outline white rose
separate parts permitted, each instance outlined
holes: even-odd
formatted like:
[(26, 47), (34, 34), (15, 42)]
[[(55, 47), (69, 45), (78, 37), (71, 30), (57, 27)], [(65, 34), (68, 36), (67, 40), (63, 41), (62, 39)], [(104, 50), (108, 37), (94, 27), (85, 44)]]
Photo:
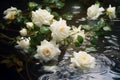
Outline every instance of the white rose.
[(95, 58), (83, 51), (79, 51), (78, 53), (74, 52), (73, 55), (75, 57), (71, 58), (71, 62), (74, 67), (77, 67), (82, 69), (87, 68), (94, 68), (95, 66)]
[(37, 54), (35, 54), (35, 58), (41, 59), (46, 62), (52, 60), (53, 59), (57, 59), (58, 55), (60, 55), (61, 51), (59, 50), (58, 45), (57, 45), (53, 42), (48, 42), (47, 40), (43, 40), (45, 41), (42, 41), (40, 46), (37, 46)]
[(4, 11), (4, 15), (7, 15), (3, 18), (5, 19), (9, 19), (11, 20), (15, 19), (15, 16), (20, 12), (22, 11), (18, 10), (16, 9), (18, 8), (12, 7), (10, 8), (8, 8), (8, 9)]
[(26, 36), (27, 34), (27, 30), (28, 29), (24, 28), (19, 31), (21, 35), (22, 36)]
[(78, 35), (82, 36), (83, 39), (85, 39), (85, 35), (84, 30), (81, 30), (81, 26), (77, 27), (79, 28), (75, 27), (72, 27), (71, 33), (73, 40), (73, 42), (76, 42), (77, 40)]
[(21, 37), (20, 41), (17, 41), (17, 43), (18, 45), (16, 46), (24, 49), (28, 49), (30, 44), (30, 38), (25, 38)]
[(102, 13), (104, 10), (104, 8), (102, 7), (99, 8), (99, 4), (96, 4), (91, 6), (87, 9), (87, 13), (88, 19), (93, 20), (97, 19), (101, 14), (104, 14)]
[(115, 7), (111, 7), (111, 5), (109, 5), (109, 7), (107, 9), (107, 16), (108, 14), (110, 19), (116, 18), (115, 11), (116, 8)]
[(53, 39), (54, 40), (58, 42), (64, 39), (70, 35), (70, 27), (68, 26), (67, 25), (65, 20), (60, 19), (59, 21), (54, 21), (53, 24), (50, 25), (50, 30), (52, 31), (52, 35)]
[(47, 10), (43, 10), (39, 8), (38, 10), (34, 11), (32, 11), (32, 19), (33, 23), (39, 27), (44, 24), (46, 25), (50, 25), (51, 21), (52, 20), (54, 16), (50, 14)]
[(32, 29), (34, 26), (35, 25), (31, 22), (28, 22), (27, 21), (26, 26), (28, 29)]

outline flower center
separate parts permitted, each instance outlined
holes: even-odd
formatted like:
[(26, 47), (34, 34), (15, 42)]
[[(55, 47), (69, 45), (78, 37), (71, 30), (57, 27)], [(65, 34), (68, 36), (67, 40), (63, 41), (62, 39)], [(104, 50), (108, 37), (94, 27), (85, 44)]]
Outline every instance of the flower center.
[(47, 48), (45, 48), (43, 52), (44, 55), (46, 56), (50, 56), (51, 54), (50, 50)]
[(60, 27), (60, 32), (65, 32), (65, 28), (63, 26), (61, 29)]
[(86, 62), (88, 60), (86, 56), (83, 56), (82, 59), (82, 61)]
[(15, 13), (14, 12), (10, 12), (9, 15), (9, 19), (14, 19), (15, 17)]

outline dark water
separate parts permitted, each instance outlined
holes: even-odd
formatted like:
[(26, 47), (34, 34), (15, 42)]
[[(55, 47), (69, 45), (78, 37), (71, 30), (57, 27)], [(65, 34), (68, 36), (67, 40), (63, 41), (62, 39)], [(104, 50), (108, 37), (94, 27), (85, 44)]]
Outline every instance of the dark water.
[[(45, 74), (42, 72), (38, 70), (40, 69), (39, 65), (31, 64), (29, 64), (33, 66), (29, 68), (31, 69), (29, 70), (33, 71), (34, 75), (35, 74), (37, 75), (33, 77), (32, 76), (33, 80), (36, 80), (39, 76), (39, 80), (120, 80), (120, 22), (109, 22), (110, 26), (111, 24), (112, 32), (110, 32), (106, 33), (105, 37), (100, 37), (100, 39), (97, 44), (98, 45), (97, 48), (98, 50), (97, 55), (93, 55), (98, 58), (98, 64), (99, 66), (94, 69), (96, 71), (92, 72), (94, 70), (90, 70), (85, 73), (80, 71), (76, 71), (76, 70), (71, 68), (64, 63), (64, 61), (59, 64), (60, 69), (61, 67), (61, 72), (57, 71), (59, 72), (48, 74), (50, 73), (44, 73), (47, 74), (40, 77), (41, 74)], [(81, 24), (85, 24), (90, 22), (86, 21), (86, 10), (88, 6), (84, 6), (81, 2), (82, 1), (76, 0), (66, 0), (66, 5), (62, 10), (58, 11), (61, 15), (64, 13), (66, 13), (73, 14), (73, 18), (72, 20), (68, 20), (68, 24), (71, 25), (79, 26)], [(15, 68), (9, 69), (4, 65), (0, 65), (0, 79), (3, 80), (9, 80), (7, 79), (16, 80), (20, 80), (22, 79), (19, 74), (18, 75), (14, 69)], [(11, 54), (13, 53), (17, 53), (17, 52), (14, 48), (14, 47), (7, 44), (6, 43), (8, 42), (4, 42), (0, 41), (0, 54), (5, 55)], [(12, 5), (15, 6), (17, 6), (22, 9), (23, 8), (22, 3), (19, 3), (20, 1), (11, 0), (10, 2), (7, 2), (7, 0), (2, 1), (0, 2), (1, 6), (1, 10), (0, 15), (2, 15), (2, 11), (6, 9)], [(0, 33), (5, 33), (8, 35), (15, 35), (11, 33), (13, 32), (1, 31), (0, 29)], [(26, 73), (22, 72), (22, 73), (24, 77), (27, 76)], [(21, 1), (25, 4), (28, 2), (23, 0)], [(7, 5), (8, 6), (4, 6), (4, 4)], [(27, 80), (28, 80), (28, 78), (24, 78)], [(119, 17), (118, 19), (120, 20)], [(90, 53), (93, 54), (95, 53)], [(1, 4), (2, 2), (3, 4)], [(17, 5), (18, 4), (20, 5)], [(90, 73), (91, 72), (93, 73)], [(80, 75), (82, 76), (79, 76)]]

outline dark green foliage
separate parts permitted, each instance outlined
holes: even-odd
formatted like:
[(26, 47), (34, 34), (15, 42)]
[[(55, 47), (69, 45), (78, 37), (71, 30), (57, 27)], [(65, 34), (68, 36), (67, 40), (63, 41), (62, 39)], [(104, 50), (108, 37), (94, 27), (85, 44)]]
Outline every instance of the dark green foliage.
[(77, 40), (78, 41), (74, 42), (74, 44), (76, 47), (82, 46), (81, 45), (83, 42), (83, 37), (79, 35), (77, 36)]

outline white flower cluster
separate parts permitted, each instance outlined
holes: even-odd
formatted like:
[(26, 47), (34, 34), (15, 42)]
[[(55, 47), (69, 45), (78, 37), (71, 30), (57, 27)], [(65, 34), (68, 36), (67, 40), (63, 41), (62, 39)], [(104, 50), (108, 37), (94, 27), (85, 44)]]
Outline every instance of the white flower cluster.
[[(39, 7), (39, 9), (35, 11), (31, 11), (31, 22), (27, 22), (25, 23), (25, 27), (23, 28), (19, 31), (20, 35), (20, 37), (17, 42), (17, 46), (21, 48), (22, 49), (27, 50), (31, 49), (31, 46), (33, 37), (30, 36), (37, 35), (37, 37), (40, 37), (40, 38), (40, 40), (38, 38), (39, 43), (35, 44), (35, 52), (36, 52), (34, 56), (35, 58), (40, 60), (42, 62), (48, 62), (52, 60), (58, 60), (59, 55), (63, 54), (60, 52), (62, 52), (59, 47), (60, 47), (60, 43), (63, 44), (62, 42), (66, 40), (66, 42), (69, 38), (71, 42), (67, 43), (69, 44), (73, 44), (79, 42), (81, 42), (80, 45), (84, 45), (82, 44), (83, 40), (84, 42), (88, 40), (85, 40), (89, 38), (88, 37), (86, 34), (88, 32), (82, 29), (84, 28), (81, 28), (81, 24), (79, 27), (74, 27), (76, 26), (71, 27), (67, 25), (66, 20), (65, 20), (61, 18), (59, 20), (55, 20), (53, 15), (45, 9), (40, 9)], [(95, 58), (89, 54), (83, 51), (78, 51), (80, 52), (73, 52), (73, 56), (70, 58), (71, 62), (71, 66), (76, 67), (81, 69), (88, 68), (94, 68), (96, 63)], [(105, 9), (98, 4), (95, 4), (91, 6), (87, 9), (87, 18), (91, 20), (96, 20), (100, 15), (104, 14), (105, 10)], [(3, 12), (5, 13), (3, 14), (7, 15), (3, 18), (7, 19), (11, 19), (9, 20), (15, 19), (15, 17), (18, 13), (19, 15), (20, 10), (17, 10), (17, 8), (12, 7)], [(109, 18), (112, 19), (116, 18), (115, 11), (115, 7), (111, 7), (111, 5), (109, 5), (109, 6), (106, 10), (106, 14), (109, 15)], [(55, 72), (58, 68), (56, 66), (50, 67), (52, 66), (45, 66), (44, 69), (50, 71), (52, 71), (52, 69), (56, 69)], [(43, 36), (41, 37), (41, 35), (44, 35), (44, 32), (40, 32), (43, 28), (44, 30), (42, 31), (49, 31), (48, 33), (46, 32), (44, 37)], [(47, 36), (51, 36), (49, 38), (45, 37)], [(39, 33), (40, 35), (36, 34)], [(33, 42), (35, 42), (38, 40), (34, 39), (37, 40)], [(41, 39), (41, 38), (45, 38), (43, 39)]]
[(73, 42), (75, 42), (77, 40), (77, 36), (79, 35), (83, 37), (84, 39), (85, 37), (85, 35), (84, 30), (81, 30), (81, 26), (77, 28), (78, 27), (71, 28), (69, 25), (68, 27), (66, 21), (61, 18), (58, 21), (53, 19), (54, 16), (50, 14), (47, 10), (37, 9), (39, 10), (33, 11), (32, 12), (32, 18), (31, 18), (33, 22), (27, 22), (26, 24), (26, 28), (22, 28), (19, 32), (22, 37), (17, 42), (18, 46), (22, 48), (23, 49), (27, 49), (25, 50), (29, 49), (31, 43), (30, 42), (30, 36), (29, 39), (27, 38), (29, 34), (29, 30), (34, 29), (35, 26), (37, 26), (37, 28), (41, 28), (42, 25), (49, 25), (49, 29), (51, 32), (52, 33), (48, 35), (50, 35), (52, 39), (49, 41), (48, 42), (45, 38), (43, 41), (40, 41), (40, 45), (36, 45), (36, 55), (35, 53), (34, 57), (41, 60), (42, 61), (49, 62), (47, 61), (53, 60), (57, 60), (58, 56), (61, 54), (61, 50), (59, 48), (59, 42), (60, 42), (65, 39), (69, 36), (72, 35)]
[[(92, 20), (96, 20), (100, 15), (104, 14), (105, 9), (102, 7), (98, 7), (101, 5), (97, 4), (95, 4), (91, 6), (87, 9), (87, 15), (88, 19)], [(115, 7), (111, 7), (111, 5), (109, 5), (109, 6), (106, 10), (106, 14), (108, 15), (110, 19), (112, 19), (116, 18), (115, 11)]]

